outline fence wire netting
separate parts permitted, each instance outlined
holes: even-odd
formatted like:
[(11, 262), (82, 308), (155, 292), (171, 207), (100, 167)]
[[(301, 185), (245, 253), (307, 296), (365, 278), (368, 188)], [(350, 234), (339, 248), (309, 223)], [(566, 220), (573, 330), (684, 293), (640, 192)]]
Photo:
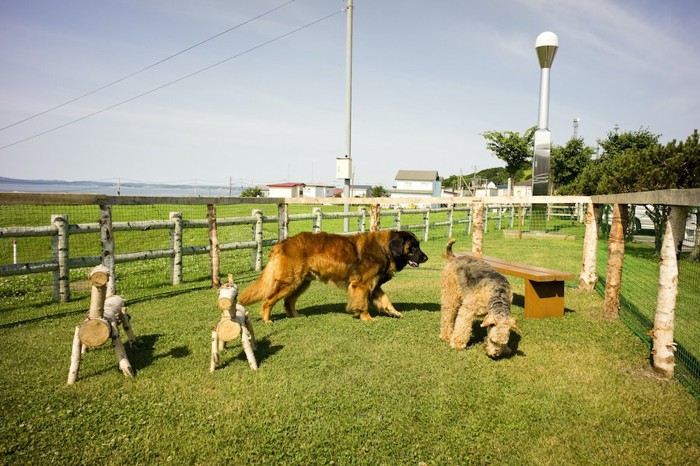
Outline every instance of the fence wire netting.
[[(625, 248), (620, 301), (620, 319), (652, 349), (652, 335), (659, 283), (659, 253), (660, 241), (663, 231), (656, 231), (644, 207), (636, 207), (630, 214)], [(678, 293), (675, 311), (674, 339), (677, 344), (675, 354), (676, 360), (675, 375), (696, 397), (700, 398), (700, 292), (700, 246), (698, 242), (698, 219), (700, 207), (690, 208), (678, 261), (679, 274), (678, 281)], [(599, 279), (596, 287), (600, 294), (604, 295), (607, 270), (608, 243), (604, 239), (599, 241), (597, 268)], [(604, 211), (601, 231), (606, 235), (610, 227), (610, 206)]]
[[(56, 205), (0, 205), (0, 228), (5, 229), (0, 238), (0, 267), (10, 264), (34, 264), (36, 273), (14, 273), (0, 277), (0, 327), (86, 311), (91, 294), (87, 279), (91, 268), (98, 263), (102, 252), (99, 224), (102, 211), (99, 205)], [(112, 205), (111, 209), (115, 257), (120, 258), (115, 269), (117, 292), (127, 296), (132, 303), (163, 295), (212, 287), (211, 259), (209, 254), (208, 205), (189, 204)], [(585, 204), (524, 205), (485, 206), (482, 226), (486, 237), (484, 253), (556, 269), (560, 268), (563, 257), (552, 254), (547, 241), (527, 240), (544, 233), (565, 241), (574, 240), (566, 250), (571, 263), (580, 262), (580, 241), (584, 233)], [(650, 345), (659, 277), (658, 256), (653, 222), (638, 207), (632, 216), (625, 248), (620, 317), (632, 331)], [(261, 233), (257, 239), (263, 242), (262, 265), (266, 261), (269, 247), (279, 239), (278, 206), (274, 204), (224, 204), (216, 206), (217, 232), (220, 255), (219, 271), (223, 282), (229, 273), (243, 287), (257, 276), (255, 247), (251, 244), (256, 240), (255, 211), (261, 211)], [(697, 240), (698, 208), (691, 208), (680, 260), (679, 292), (676, 309), (676, 375), (696, 396), (700, 396), (700, 268)], [(381, 208), (380, 227), (413, 231), (422, 240), (445, 240), (450, 237), (462, 238), (458, 244), (460, 250), (468, 249), (474, 221), (470, 206), (435, 206), (428, 210), (409, 205)], [(306, 231), (344, 232), (347, 224), (348, 231), (368, 231), (370, 227), (369, 206), (351, 206), (351, 218), (342, 218), (343, 205), (288, 204), (288, 235)], [(56, 271), (50, 268), (55, 261), (57, 245), (54, 223), (57, 216), (64, 219), (69, 231), (70, 299), (60, 304), (56, 298)], [(607, 269), (607, 237), (610, 221), (609, 209), (605, 209), (600, 230), (597, 265), (599, 281), (596, 289), (603, 293)], [(182, 282), (173, 287), (173, 213), (179, 213), (182, 227)], [(526, 238), (527, 246), (515, 248), (500, 239)], [(14, 235), (6, 229), (35, 227), (31, 234)]]

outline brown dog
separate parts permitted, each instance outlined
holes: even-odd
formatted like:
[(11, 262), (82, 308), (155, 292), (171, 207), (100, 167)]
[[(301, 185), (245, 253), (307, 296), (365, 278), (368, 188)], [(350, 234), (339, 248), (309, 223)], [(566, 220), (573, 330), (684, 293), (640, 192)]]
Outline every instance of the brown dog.
[(271, 322), (271, 309), (278, 300), (284, 298), (284, 305), (287, 316), (297, 318), (296, 301), (314, 279), (332, 283), (347, 290), (348, 295), (347, 310), (357, 314), (362, 320), (369, 321), (373, 320), (369, 313), (370, 300), (377, 309), (393, 317), (402, 317), (381, 288), (382, 284), (391, 279), (394, 274), (408, 265), (415, 267), (429, 259), (420, 248), (418, 239), (410, 232), (386, 230), (361, 234), (345, 235), (305, 232), (284, 240), (273, 247), (270, 253), (269, 260), (260, 277), (239, 295), (238, 300), (243, 306), (263, 300), (261, 311), (262, 320), (266, 323)]

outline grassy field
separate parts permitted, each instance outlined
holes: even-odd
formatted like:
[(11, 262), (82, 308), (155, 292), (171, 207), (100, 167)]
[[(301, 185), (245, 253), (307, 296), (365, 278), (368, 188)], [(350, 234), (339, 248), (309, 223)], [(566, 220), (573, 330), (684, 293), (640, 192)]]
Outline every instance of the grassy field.
[[(566, 285), (566, 315), (560, 319), (522, 319), (522, 282), (512, 280), (515, 296), (513, 311), (524, 332), (510, 341), (518, 352), (511, 358), (493, 362), (483, 353), (480, 331), (465, 351), (455, 351), (438, 339), (440, 254), (446, 240), (440, 237), (423, 244), (430, 260), (419, 269), (405, 270), (384, 287), (405, 318), (380, 317), (373, 323), (362, 322), (344, 313), (344, 293), (326, 285), (314, 284), (297, 305), (306, 318), (286, 319), (280, 304), (273, 310), (273, 324), (261, 324), (258, 305), (249, 307), (258, 340), (259, 371), (251, 371), (238, 343), (224, 353), (221, 368), (209, 375), (210, 329), (218, 320), (215, 291), (208, 289), (206, 260), (191, 258), (186, 267), (186, 283), (178, 288), (167, 285), (167, 261), (139, 262), (122, 267), (118, 285), (128, 302), (141, 347), (127, 352), (138, 375), (126, 380), (117, 369), (114, 352), (108, 345), (86, 354), (77, 385), (66, 386), (73, 329), (88, 306), (88, 292), (76, 290), (72, 303), (54, 305), (39, 276), (27, 278), (25, 293), (0, 285), (0, 345), (3, 349), (0, 361), (0, 463), (5, 464), (420, 464), (697, 464), (700, 460), (700, 405), (679, 382), (658, 379), (649, 368), (648, 347), (619, 322), (602, 319), (602, 299), (594, 292), (579, 292), (573, 282)], [(582, 241), (509, 241), (494, 231), (485, 238), (485, 252), (578, 273)], [(250, 251), (225, 256), (221, 273), (233, 272), (243, 289), (257, 275), (249, 270)], [(461, 236), (455, 250), (469, 250), (469, 240)]]

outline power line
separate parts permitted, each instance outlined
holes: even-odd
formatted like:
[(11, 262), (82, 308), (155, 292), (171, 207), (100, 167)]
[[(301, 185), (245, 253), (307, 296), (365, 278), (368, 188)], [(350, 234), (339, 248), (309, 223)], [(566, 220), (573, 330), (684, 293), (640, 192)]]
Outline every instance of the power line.
[(208, 38), (169, 56), (158, 61), (144, 68), (127, 75), (116, 80), (91, 91), (48, 109), (8, 125), (0, 129), (2, 131), (58, 109), (101, 91), (155, 67), (167, 61), (193, 49), (225, 34), (241, 27), (272, 13), (292, 3), (297, 0), (291, 0), (262, 14), (261, 14)]
[(1, 150), (14, 146), (66, 127), (113, 109), (122, 105), (140, 98), (206, 71), (268, 45), (305, 29), (328, 19), (345, 11), (344, 8), (333, 13), (265, 42), (232, 56), (189, 74), (169, 82), (145, 92), (107, 107), (53, 128), (0, 147)]

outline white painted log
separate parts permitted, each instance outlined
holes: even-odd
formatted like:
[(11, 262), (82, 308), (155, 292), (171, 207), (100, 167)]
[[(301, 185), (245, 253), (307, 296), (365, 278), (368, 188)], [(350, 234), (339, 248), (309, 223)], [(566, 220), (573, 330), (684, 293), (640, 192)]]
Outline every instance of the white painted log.
[(207, 220), (209, 232), (210, 265), (212, 277), (212, 288), (219, 288), (220, 284), (220, 253), (218, 235), (217, 223), (216, 204), (207, 204)]
[(219, 344), (216, 329), (212, 329), (211, 351), (210, 370), (211, 374), (215, 371), (216, 367), (219, 363)]
[(587, 209), (585, 220), (585, 231), (582, 264), (579, 281), (579, 288), (583, 290), (589, 291), (593, 290), (598, 280), (596, 269), (597, 239), (597, 223), (595, 210), (601, 208), (589, 202)]
[(115, 246), (112, 227), (112, 210), (111, 205), (100, 205), (101, 216), (100, 217), (100, 235), (102, 252), (101, 257), (101, 262), (109, 271), (109, 278), (107, 284), (107, 296), (116, 294), (115, 263), (114, 255), (115, 253)]
[(670, 378), (674, 376), (676, 343), (673, 338), (675, 323), (675, 310), (678, 291), (678, 268), (677, 253), (680, 244), (683, 240), (687, 213), (687, 207), (672, 206), (667, 223), (667, 227), (663, 238), (660, 261), (660, 269), (657, 296), (657, 302), (654, 319), (654, 328), (652, 332), (653, 342), (653, 366), (655, 370), (664, 376)]
[(74, 384), (77, 380), (79, 371), (81, 356), (82, 345), (79, 336), (80, 327), (76, 325), (72, 347), (71, 362), (67, 382), (68, 385)]
[(242, 330), (241, 339), (243, 348), (247, 358), (249, 365), (253, 370), (257, 370), (258, 366), (254, 352), (256, 345), (253, 331), (246, 309), (241, 305), (237, 305), (235, 319), (240, 325)]
[(121, 341), (117, 324), (115, 321), (111, 322), (112, 330), (112, 340), (120, 370), (128, 377), (134, 377), (134, 371), (128, 359), (124, 346)]

